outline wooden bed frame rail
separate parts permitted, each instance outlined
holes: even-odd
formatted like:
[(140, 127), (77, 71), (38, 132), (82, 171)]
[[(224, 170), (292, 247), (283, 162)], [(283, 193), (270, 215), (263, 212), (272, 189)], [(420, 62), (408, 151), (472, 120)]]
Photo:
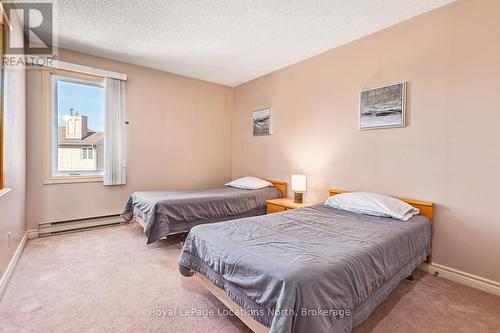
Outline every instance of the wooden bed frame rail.
[(269, 333), (269, 328), (263, 325), (257, 321), (243, 310), (240, 306), (230, 299), (223, 289), (220, 288), (215, 285), (207, 278), (202, 274), (195, 272), (194, 277), (196, 277), (201, 284), (206, 288), (218, 299), (230, 310), (237, 315), (240, 320), (245, 324), (255, 333)]

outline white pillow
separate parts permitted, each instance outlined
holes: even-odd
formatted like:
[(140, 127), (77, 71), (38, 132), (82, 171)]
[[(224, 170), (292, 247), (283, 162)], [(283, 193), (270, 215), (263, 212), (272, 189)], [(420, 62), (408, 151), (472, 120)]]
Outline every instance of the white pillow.
[(244, 177), (237, 179), (225, 184), (227, 186), (228, 186), (245, 189), (259, 189), (267, 187), (273, 186), (273, 184), (265, 180), (254, 177), (250, 177), (246, 176), (248, 177)]
[(343, 210), (369, 215), (386, 217), (390, 217), (404, 221), (408, 221), (413, 215), (417, 215), (420, 211), (416, 208), (401, 200), (391, 197), (373, 193), (354, 192), (352, 193), (345, 193), (336, 195), (329, 198), (324, 205)]

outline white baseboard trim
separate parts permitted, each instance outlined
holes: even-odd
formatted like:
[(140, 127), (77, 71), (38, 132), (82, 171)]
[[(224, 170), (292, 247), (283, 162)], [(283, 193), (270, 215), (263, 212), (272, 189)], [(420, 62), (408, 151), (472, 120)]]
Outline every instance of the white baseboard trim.
[(1, 298), (10, 280), (16, 266), (24, 249), (26, 243), (28, 238), (28, 232), (26, 232), (23, 237), (17, 248), (2, 277), (0, 281), (0, 298)]
[(440, 277), (477, 289), (493, 294), (500, 296), (500, 283), (495, 281), (478, 276), (439, 264), (434, 263), (430, 265), (423, 264), (418, 268), (421, 270), (433, 274), (438, 273)]

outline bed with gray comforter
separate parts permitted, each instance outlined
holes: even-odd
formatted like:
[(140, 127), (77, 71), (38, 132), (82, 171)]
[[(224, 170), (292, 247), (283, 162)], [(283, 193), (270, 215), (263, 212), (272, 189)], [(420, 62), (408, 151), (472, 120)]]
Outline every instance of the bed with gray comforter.
[(141, 191), (132, 193), (127, 202), (122, 215), (125, 220), (130, 221), (136, 216), (142, 219), (144, 231), (148, 239), (148, 244), (156, 241), (170, 234), (188, 231), (192, 227), (199, 224), (218, 222), (239, 218), (266, 214), (266, 200), (280, 198), (281, 194), (279, 190), (273, 187), (269, 187), (253, 190), (242, 189), (230, 187), (212, 189), (175, 191)]
[(195, 272), (201, 273), (217, 286), (226, 291), (230, 298), (260, 323), (270, 328), (270, 332), (350, 332), (352, 327), (363, 321), (383, 301), (399, 282), (409, 276), (418, 265), (425, 261), (428, 254), (432, 230), (432, 226), (428, 218), (418, 215), (405, 222), (389, 218), (377, 217), (348, 212), (320, 205), (274, 214), (194, 227), (187, 237), (179, 259), (179, 271), (186, 276), (190, 276)]

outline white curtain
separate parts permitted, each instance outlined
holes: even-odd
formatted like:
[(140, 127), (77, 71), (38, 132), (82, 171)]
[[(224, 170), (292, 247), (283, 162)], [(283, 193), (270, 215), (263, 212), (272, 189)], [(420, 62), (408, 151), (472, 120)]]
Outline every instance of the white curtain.
[(104, 149), (104, 185), (121, 185), (126, 184), (126, 158), (125, 135), (125, 81), (111, 78), (105, 78), (105, 97), (106, 101), (105, 110), (105, 126)]

